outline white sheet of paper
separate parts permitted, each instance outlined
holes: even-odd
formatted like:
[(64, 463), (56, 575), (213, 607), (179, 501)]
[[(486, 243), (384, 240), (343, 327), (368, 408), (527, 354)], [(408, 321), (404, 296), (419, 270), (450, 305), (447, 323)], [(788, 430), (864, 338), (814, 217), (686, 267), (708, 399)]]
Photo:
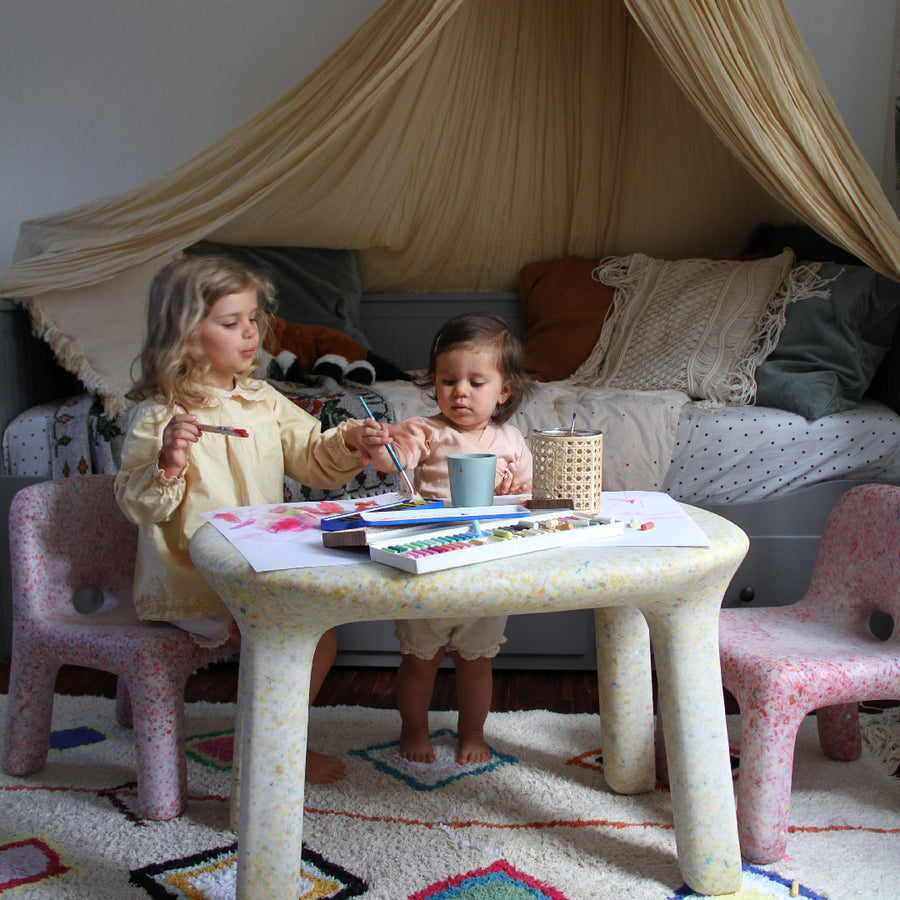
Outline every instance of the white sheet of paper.
[[(682, 507), (667, 494), (659, 492), (623, 491), (619, 492), (602, 492), (601, 499), (602, 515), (609, 515), (625, 523), (626, 527), (621, 537), (617, 537), (603, 543), (604, 547), (623, 546), (670, 547), (712, 546), (709, 538)], [(645, 523), (652, 523), (652, 528), (645, 531), (627, 526), (633, 522), (639, 526)]]
[(283, 569), (363, 563), (368, 561), (368, 556), (357, 551), (323, 547), (320, 520), (324, 516), (344, 512), (350, 512), (402, 501), (402, 497), (397, 492), (382, 495), (351, 500), (290, 503), (222, 509), (202, 514), (232, 545), (242, 553), (256, 572), (274, 571)]

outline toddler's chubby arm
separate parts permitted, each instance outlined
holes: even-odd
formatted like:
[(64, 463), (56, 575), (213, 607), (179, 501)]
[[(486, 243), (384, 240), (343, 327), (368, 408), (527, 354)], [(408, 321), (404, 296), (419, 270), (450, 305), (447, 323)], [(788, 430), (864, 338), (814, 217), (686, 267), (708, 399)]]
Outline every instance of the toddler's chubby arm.
[(513, 447), (512, 459), (502, 465), (498, 459), (497, 481), (495, 487), (495, 495), (503, 495), (530, 494), (533, 488), (533, 461), (531, 452), (521, 434), (512, 430), (509, 426), (505, 426), (504, 434), (510, 437)]
[(530, 494), (532, 491), (532, 481), (518, 481), (515, 471), (509, 471), (504, 474), (495, 487), (494, 495), (509, 495)]

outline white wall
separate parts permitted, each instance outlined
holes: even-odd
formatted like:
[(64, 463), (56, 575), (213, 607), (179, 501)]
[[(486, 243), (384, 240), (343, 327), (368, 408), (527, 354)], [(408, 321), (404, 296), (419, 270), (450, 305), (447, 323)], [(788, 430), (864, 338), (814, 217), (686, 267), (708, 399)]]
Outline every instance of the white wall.
[(786, 4), (819, 67), (824, 80), (851, 134), (866, 159), (880, 178), (888, 196), (893, 197), (893, 169), (884, 172), (886, 139), (893, 145), (894, 72), (893, 68), (895, 31), (900, 15), (899, 0), (786, 0)]
[[(377, 0), (0, 0), (0, 268), (11, 261), (20, 222), (134, 187), (180, 163), (267, 104), (314, 67), (380, 5)], [(882, 168), (891, 65), (891, 43), (898, 0), (788, 0), (788, 5), (812, 51), (856, 141), (877, 172)]]
[(135, 187), (179, 164), (278, 97), (326, 57), (378, 7), (382, 0), (0, 0), (0, 268), (11, 261), (20, 222)]

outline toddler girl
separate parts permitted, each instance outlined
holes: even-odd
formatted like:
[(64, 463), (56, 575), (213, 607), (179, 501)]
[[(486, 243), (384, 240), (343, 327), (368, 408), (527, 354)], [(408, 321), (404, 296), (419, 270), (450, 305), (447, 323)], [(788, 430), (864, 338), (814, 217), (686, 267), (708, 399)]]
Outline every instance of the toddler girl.
[[(115, 480), (116, 499), (127, 517), (140, 527), (133, 600), (141, 619), (167, 621), (190, 632), (200, 644), (222, 646), (238, 631), (225, 605), (194, 567), (189, 555), (189, 540), (203, 522), (200, 513), (222, 508), (281, 502), (285, 474), (309, 486), (327, 488), (347, 483), (363, 466), (361, 422), (350, 420), (321, 434), (319, 421), (300, 409), (266, 383), (250, 378), (268, 325), (273, 289), (268, 280), (223, 257), (187, 256), (167, 265), (154, 278), (150, 290), (147, 333), (139, 359), (141, 371), (128, 397), (141, 402), (132, 412), (120, 469)], [(334, 659), (337, 644), (332, 630), (321, 637), (313, 662), (310, 695), (314, 699)], [(307, 757), (306, 780), (318, 783), (336, 781), (343, 776), (343, 762), (311, 751)], [(248, 437), (202, 433), (198, 423), (240, 427)]]
[[(422, 496), (450, 499), (447, 456), (457, 453), (489, 453), (497, 456), (496, 495), (531, 492), (532, 458), (522, 433), (506, 422), (520, 404), (528, 388), (522, 346), (501, 318), (486, 314), (467, 314), (450, 319), (433, 339), (425, 384), (432, 387), (441, 415), (413, 418), (389, 427), (367, 419), (363, 439), (379, 468), (387, 470), (387, 463), (379, 457), (385, 443), (392, 443), (404, 467), (414, 468), (414, 486)], [(398, 672), (397, 695), (402, 722), (400, 755), (415, 762), (434, 762), (435, 755), (429, 739), (428, 716), (435, 676), (447, 649), (456, 667), (458, 690), (458, 763), (484, 763), (491, 755), (482, 733), (492, 696), (492, 660), (504, 641), (506, 615), (474, 618), (397, 620), (396, 631), (403, 655)]]

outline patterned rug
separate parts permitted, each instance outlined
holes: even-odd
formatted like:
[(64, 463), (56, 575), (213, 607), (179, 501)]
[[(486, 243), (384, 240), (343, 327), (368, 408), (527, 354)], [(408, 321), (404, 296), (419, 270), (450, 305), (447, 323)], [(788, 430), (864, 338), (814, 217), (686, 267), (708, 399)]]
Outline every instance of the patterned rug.
[[(348, 776), (339, 784), (307, 788), (304, 827), (302, 898), (412, 900), (672, 900), (695, 896), (684, 886), (676, 860), (669, 793), (662, 789), (629, 798), (610, 793), (602, 778), (602, 736), (597, 717), (540, 711), (492, 714), (487, 725), (493, 758), (483, 766), (459, 767), (452, 758), (455, 718), (451, 713), (431, 714), (439, 761), (430, 766), (405, 763), (396, 753), (399, 719), (394, 711), (334, 706), (312, 710), (312, 745), (345, 758)], [(0, 776), (0, 896), (66, 900), (137, 900), (148, 897), (223, 900), (234, 896), (236, 835), (228, 829), (228, 793), (234, 705), (193, 703), (187, 709), (190, 803), (181, 818), (165, 823), (144, 821), (136, 811), (131, 734), (115, 724), (113, 700), (57, 696), (52, 747), (46, 769), (26, 780)], [(787, 856), (774, 865), (744, 867), (743, 885), (735, 900), (797, 897), (842, 900), (897, 897), (900, 880), (900, 777), (900, 714), (891, 710), (864, 715), (866, 746), (862, 759), (849, 764), (826, 760), (818, 750), (814, 720), (806, 719), (798, 737)], [(739, 722), (730, 716), (729, 731), (736, 749)]]

